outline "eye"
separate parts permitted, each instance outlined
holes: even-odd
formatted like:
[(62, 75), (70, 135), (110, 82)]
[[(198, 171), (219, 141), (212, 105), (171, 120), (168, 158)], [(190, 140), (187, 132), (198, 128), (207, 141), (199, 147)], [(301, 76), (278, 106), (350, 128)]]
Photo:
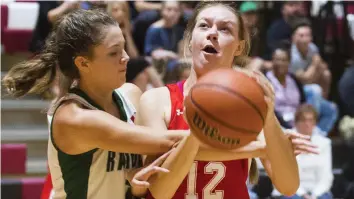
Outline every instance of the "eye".
[(230, 32), (229, 28), (225, 27), (219, 29), (221, 30), (219, 31), (227, 33)]
[(117, 56), (118, 52), (114, 51), (116, 52), (113, 52), (109, 53), (109, 56), (113, 56), (111, 57), (116, 56)]
[(208, 27), (207, 23), (203, 22), (201, 23), (200, 23), (198, 27), (203, 28), (207, 28)]

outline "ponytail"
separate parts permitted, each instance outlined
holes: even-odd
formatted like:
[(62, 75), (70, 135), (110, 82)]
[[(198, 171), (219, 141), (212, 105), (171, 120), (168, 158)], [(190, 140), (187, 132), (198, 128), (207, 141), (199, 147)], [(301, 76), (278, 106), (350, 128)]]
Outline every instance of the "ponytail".
[(249, 182), (252, 184), (256, 184), (258, 183), (259, 175), (259, 174), (256, 161), (255, 158), (252, 158), (251, 163), (249, 175)]
[(2, 81), (3, 85), (12, 96), (17, 97), (21, 97), (27, 94), (41, 94), (50, 88), (52, 83), (55, 78), (56, 73), (57, 57), (55, 40), (55, 36), (54, 31), (46, 41), (46, 45), (44, 51), (31, 60), (25, 61), (13, 66), (3, 79)]

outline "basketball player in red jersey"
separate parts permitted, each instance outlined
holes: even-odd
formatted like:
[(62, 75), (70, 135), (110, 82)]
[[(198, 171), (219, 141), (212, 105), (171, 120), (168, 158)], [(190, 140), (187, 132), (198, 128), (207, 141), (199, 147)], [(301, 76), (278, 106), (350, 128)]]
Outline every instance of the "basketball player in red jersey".
[[(264, 90), (268, 108), (268, 112), (264, 128), (264, 133), (260, 134), (259, 141), (252, 142), (246, 146), (232, 151), (213, 149), (202, 144), (191, 134), (181, 141), (174, 152), (173, 151), (162, 166), (170, 170), (169, 175), (158, 174), (150, 189), (150, 193), (147, 198), (165, 199), (169, 198), (178, 199), (248, 199), (249, 197), (246, 185), (249, 171), (249, 158), (261, 157), (264, 166), (277, 189), (285, 195), (291, 195), (296, 192), (299, 184), (298, 170), (295, 155), (302, 152), (314, 152), (313, 146), (308, 142), (308, 138), (292, 133), (288, 135), (284, 134), (275, 117), (273, 103), (274, 95), (273, 90), (267, 80), (257, 72), (253, 73), (244, 71), (249, 75), (253, 76)], [(223, 2), (207, 1), (199, 4), (188, 24), (185, 33), (185, 40), (186, 44), (185, 51), (191, 53), (193, 66), (189, 77), (186, 81), (160, 88), (149, 90), (141, 97), (138, 116), (139, 123), (156, 128), (173, 130), (178, 129), (190, 129), (183, 117), (183, 102), (190, 89), (196, 82), (199, 77), (211, 70), (222, 67), (232, 67), (237, 59), (245, 55), (248, 49), (248, 36), (242, 20), (235, 7)], [(267, 145), (262, 145), (266, 141)]]

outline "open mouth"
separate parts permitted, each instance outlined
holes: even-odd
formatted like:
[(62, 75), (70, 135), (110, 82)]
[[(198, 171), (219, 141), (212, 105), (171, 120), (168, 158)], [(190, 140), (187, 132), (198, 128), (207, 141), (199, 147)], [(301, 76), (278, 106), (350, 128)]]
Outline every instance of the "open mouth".
[(212, 46), (210, 45), (208, 45), (204, 47), (203, 50), (205, 52), (210, 54), (214, 54), (218, 53), (216, 49)]

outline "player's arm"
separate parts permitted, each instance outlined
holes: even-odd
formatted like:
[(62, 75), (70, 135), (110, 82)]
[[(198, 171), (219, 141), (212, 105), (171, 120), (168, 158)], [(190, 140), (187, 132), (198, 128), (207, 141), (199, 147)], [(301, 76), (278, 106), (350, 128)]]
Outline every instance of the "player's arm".
[(142, 154), (157, 154), (166, 152), (172, 147), (175, 142), (182, 138), (181, 136), (172, 134), (160, 133), (156, 133), (158, 130), (145, 127), (128, 124), (105, 112), (98, 110), (90, 110), (84, 109), (74, 102), (67, 102), (59, 107), (54, 116), (53, 125), (53, 135), (55, 143), (62, 151), (68, 154), (79, 154), (97, 148), (113, 151), (120, 152)]
[[(265, 144), (259, 141), (255, 141), (237, 150), (229, 151), (212, 148), (206, 145), (201, 144), (198, 151), (199, 142), (192, 134), (183, 139), (182, 141), (170, 155), (162, 166), (170, 171), (167, 175), (162, 173), (158, 173), (158, 178), (152, 183), (150, 190), (155, 198), (171, 198), (186, 175), (189, 171), (194, 159), (209, 161), (218, 161), (239, 159), (262, 156), (264, 153)], [(168, 90), (165, 88), (159, 88), (157, 89), (153, 89), (144, 93), (140, 101), (139, 113), (138, 116), (140, 124), (155, 128), (166, 129), (167, 124), (164, 119), (165, 111), (165, 107), (171, 107)], [(149, 160), (154, 159), (154, 157), (148, 157)], [(175, 131), (167, 131), (171, 133)], [(196, 156), (194, 155), (198, 152)]]
[(299, 186), (299, 180), (298, 167), (295, 156), (293, 151), (292, 144), (284, 133), (281, 127), (274, 114), (267, 118), (266, 126), (265, 124), (264, 129), (264, 136), (259, 136), (264, 139), (266, 143), (266, 158), (261, 158), (262, 163), (269, 176), (277, 190), (284, 195), (289, 196), (295, 194)]
[[(178, 188), (189, 171), (198, 151), (199, 143), (194, 136), (191, 135), (186, 131), (185, 137), (178, 145), (168, 157), (162, 165), (160, 166), (169, 170), (169, 174), (158, 173), (154, 179), (151, 182), (149, 189), (154, 198), (172, 198)], [(138, 120), (141, 124), (158, 129), (167, 130), (166, 124), (164, 119), (165, 109), (166, 107), (170, 107), (169, 93), (166, 87), (160, 87), (162, 88), (152, 89), (144, 93), (141, 98), (140, 103), (138, 116)], [(156, 157), (149, 157), (147, 159), (153, 159)], [(168, 131), (168, 133), (172, 133), (176, 131)]]

